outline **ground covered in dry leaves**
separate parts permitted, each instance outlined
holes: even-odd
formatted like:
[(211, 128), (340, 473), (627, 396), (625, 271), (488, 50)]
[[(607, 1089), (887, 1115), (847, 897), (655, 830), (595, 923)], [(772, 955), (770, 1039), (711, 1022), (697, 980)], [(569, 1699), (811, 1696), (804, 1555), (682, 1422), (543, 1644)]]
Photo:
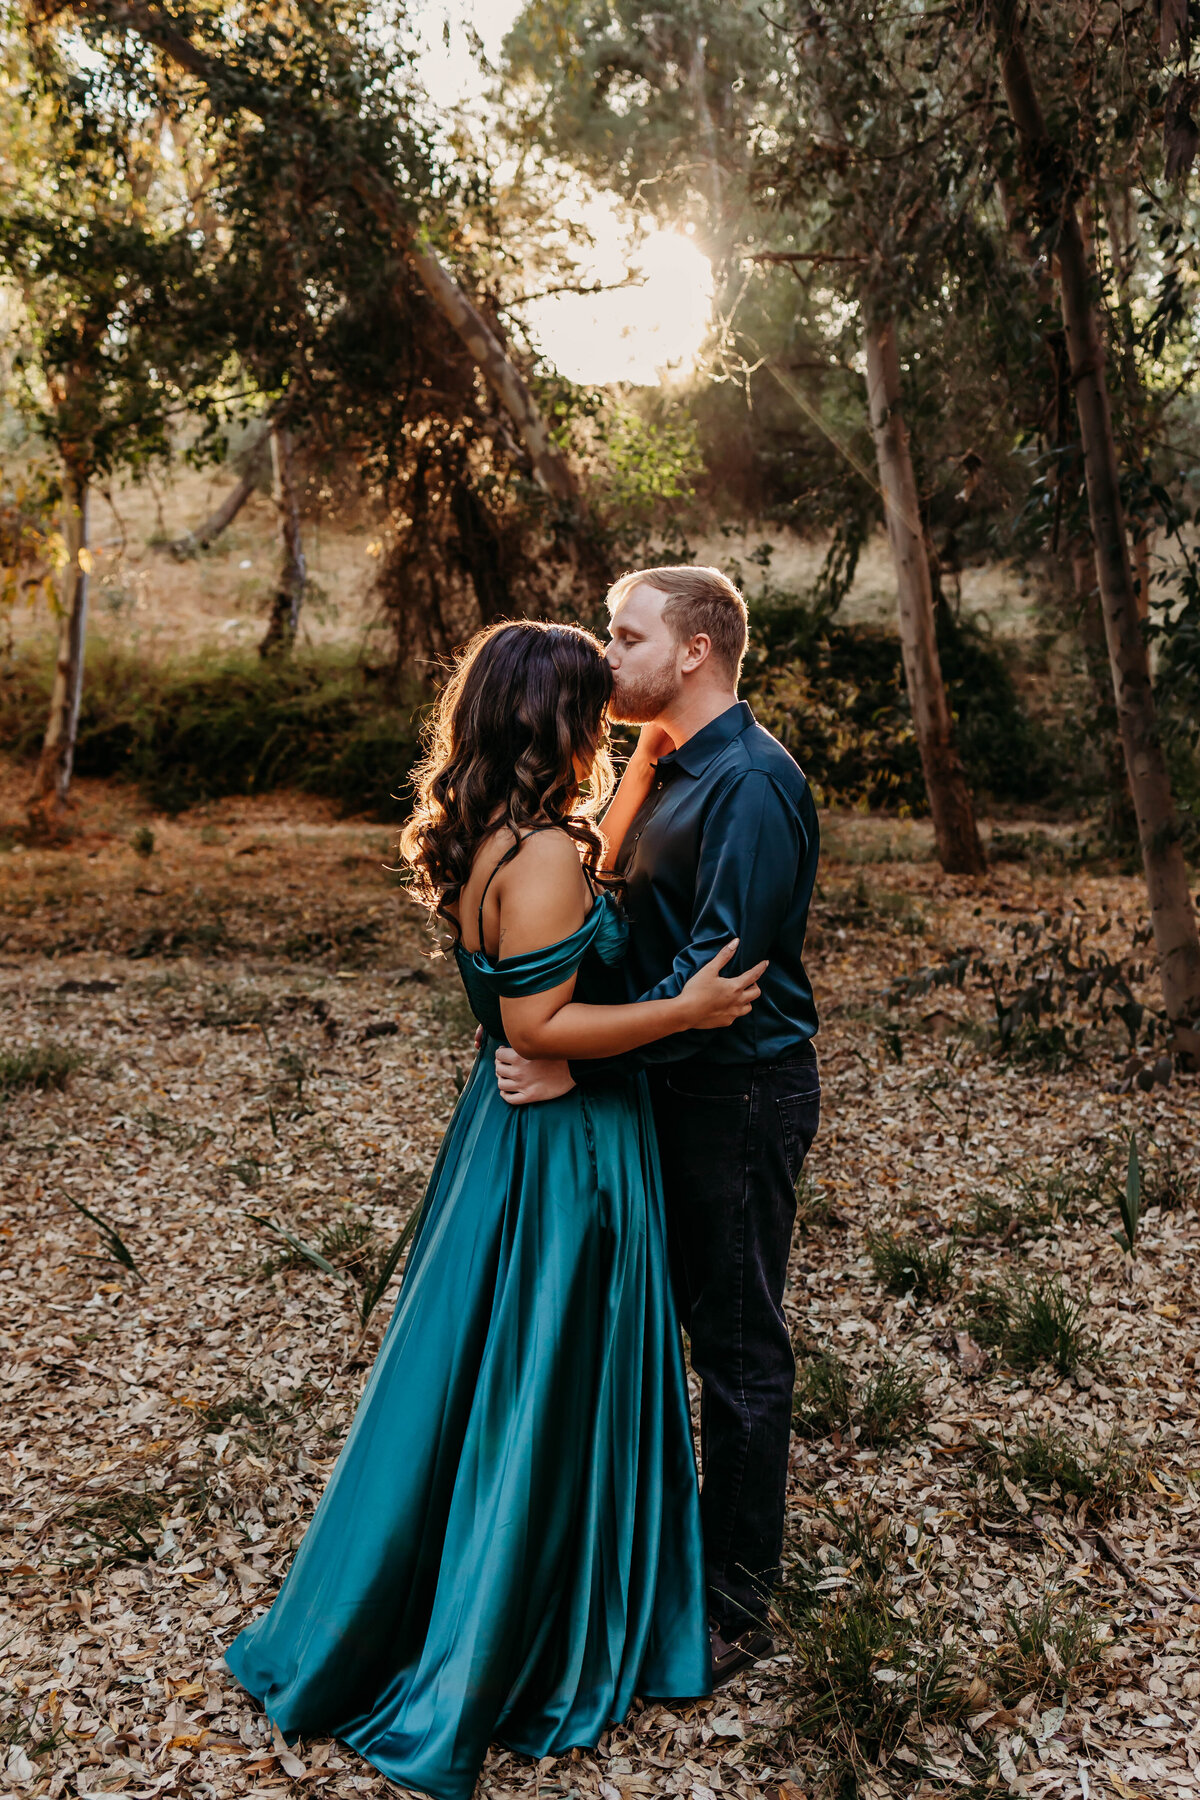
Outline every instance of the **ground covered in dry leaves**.
[[(918, 827), (833, 820), (815, 915), (812, 964), (823, 1012), (824, 1127), (802, 1187), (789, 1302), (799, 1361), (786, 1587), (775, 1657), (708, 1704), (638, 1710), (593, 1752), (539, 1765), (496, 1753), (482, 1776), (488, 1795), (719, 1795), (1200, 1795), (1200, 1446), (1197, 1442), (1200, 1081), (1131, 1085), (1114, 1024), (1089, 1032), (1081, 1061), (1043, 1024), (1006, 1060), (989, 1046), (987, 992), (944, 987), (885, 1005), (888, 983), (967, 947), (999, 960), (1016, 922), (1043, 912), (1127, 944), (1143, 906), (1136, 878), (1070, 868), (1033, 835), (981, 884), (943, 878)], [(0, 1543), (0, 1787), (24, 1795), (345, 1795), (395, 1792), (355, 1755), (326, 1740), (285, 1749), (222, 1669), (221, 1648), (270, 1600), (335, 1458), (396, 1291), (387, 1260), (413, 1209), (471, 1057), (470, 1021), (449, 966), (426, 960), (420, 926), (387, 870), (388, 834), (287, 800), (224, 803), (173, 822), (145, 819), (125, 793), (84, 786), (71, 845), (0, 854), (0, 1141), (4, 1530)], [(1143, 1210), (1132, 1259), (1114, 1241), (1131, 1131), (1139, 1145)]]

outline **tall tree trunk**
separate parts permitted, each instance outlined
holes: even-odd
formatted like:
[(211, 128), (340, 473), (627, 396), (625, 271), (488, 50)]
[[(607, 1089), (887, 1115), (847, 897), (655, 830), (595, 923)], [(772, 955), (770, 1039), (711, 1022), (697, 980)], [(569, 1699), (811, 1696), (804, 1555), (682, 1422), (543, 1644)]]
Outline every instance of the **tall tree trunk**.
[(1040, 224), (1052, 238), (1057, 259), (1060, 298), (1082, 443), (1093, 543), (1122, 744), (1137, 820), (1164, 1002), (1181, 1058), (1200, 1067), (1200, 939), (1158, 722), (1120, 492), (1119, 470), (1105, 375), (1102, 341), (1077, 209), (1064, 198), (1060, 160), (1047, 131), (1020, 30), (1016, 0), (990, 0), (990, 22), (1000, 61), (1003, 86), (1027, 165), (1027, 174)]
[(307, 578), (306, 558), (303, 547), (298, 489), (296, 485), (292, 434), (286, 425), (278, 423), (272, 427), (271, 444), (275, 502), (278, 514), (281, 552), (280, 568), (267, 631), (259, 646), (260, 657), (287, 655), (295, 641)]
[[(578, 487), (567, 459), (554, 442), (531, 392), (494, 330), (431, 250), (415, 241), (409, 203), (365, 157), (358, 162), (352, 179), (356, 190), (391, 236), (429, 297), (460, 338), (502, 407), (507, 411), (528, 452), (534, 477), (547, 492), (566, 503), (578, 499)], [(243, 109), (273, 122), (279, 117), (274, 97), (246, 79), (238, 80), (236, 68), (196, 46), (170, 14), (144, 0), (80, 0), (84, 10), (115, 28), (137, 34), (206, 84), (210, 106), (230, 115)], [(57, 10), (57, 0), (35, 0), (35, 7), (50, 16)]]
[(89, 582), (88, 514), (89, 490), (86, 471), (76, 466), (66, 466), (63, 479), (63, 523), (68, 559), (63, 574), (63, 589), (56, 664), (48, 721), (28, 811), (33, 822), (50, 827), (67, 801), (72, 776), (82, 688)]
[(909, 443), (901, 408), (900, 375), (894, 318), (869, 318), (865, 332), (870, 416), (899, 597), (899, 631), (908, 692), (935, 833), (939, 860), (947, 873), (983, 873), (987, 866), (977, 828), (972, 800), (955, 742), (953, 724), (937, 646), (934, 597)]
[(1096, 562), (1090, 539), (1080, 537), (1070, 544), (1070, 558), (1074, 622), (1078, 632), (1095, 707), (1095, 718), (1107, 787), (1102, 826), (1105, 837), (1114, 845), (1126, 850), (1137, 842), (1137, 828), (1116, 715), (1103, 613), (1097, 585)]

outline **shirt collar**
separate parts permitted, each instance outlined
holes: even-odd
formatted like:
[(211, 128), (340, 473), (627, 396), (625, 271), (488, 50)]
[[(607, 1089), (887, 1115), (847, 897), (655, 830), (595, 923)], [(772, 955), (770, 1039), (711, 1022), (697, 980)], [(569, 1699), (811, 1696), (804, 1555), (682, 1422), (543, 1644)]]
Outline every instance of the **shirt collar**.
[(677, 768), (694, 777), (701, 775), (720, 751), (755, 723), (751, 709), (745, 701), (739, 701), (719, 715), (676, 750), (658, 759), (657, 771), (668, 775)]

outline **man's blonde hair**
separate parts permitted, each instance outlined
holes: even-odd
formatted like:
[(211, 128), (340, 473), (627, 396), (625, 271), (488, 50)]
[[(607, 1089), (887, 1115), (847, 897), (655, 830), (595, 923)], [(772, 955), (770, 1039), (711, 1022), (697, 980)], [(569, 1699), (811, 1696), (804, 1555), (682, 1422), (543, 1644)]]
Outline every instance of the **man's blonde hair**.
[(683, 644), (701, 632), (710, 638), (713, 658), (737, 685), (747, 645), (748, 613), (742, 594), (726, 575), (712, 566), (676, 565), (635, 571), (622, 576), (608, 591), (607, 602), (610, 615), (632, 589), (642, 584), (669, 596), (662, 613), (676, 639)]

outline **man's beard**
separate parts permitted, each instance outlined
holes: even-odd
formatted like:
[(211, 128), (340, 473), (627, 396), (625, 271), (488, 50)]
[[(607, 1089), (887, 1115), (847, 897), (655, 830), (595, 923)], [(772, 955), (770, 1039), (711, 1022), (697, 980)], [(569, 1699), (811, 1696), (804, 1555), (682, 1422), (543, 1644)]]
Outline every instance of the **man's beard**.
[(634, 679), (615, 677), (612, 697), (609, 704), (609, 715), (617, 723), (642, 724), (656, 719), (676, 697), (680, 685), (673, 655), (669, 655), (655, 670)]

